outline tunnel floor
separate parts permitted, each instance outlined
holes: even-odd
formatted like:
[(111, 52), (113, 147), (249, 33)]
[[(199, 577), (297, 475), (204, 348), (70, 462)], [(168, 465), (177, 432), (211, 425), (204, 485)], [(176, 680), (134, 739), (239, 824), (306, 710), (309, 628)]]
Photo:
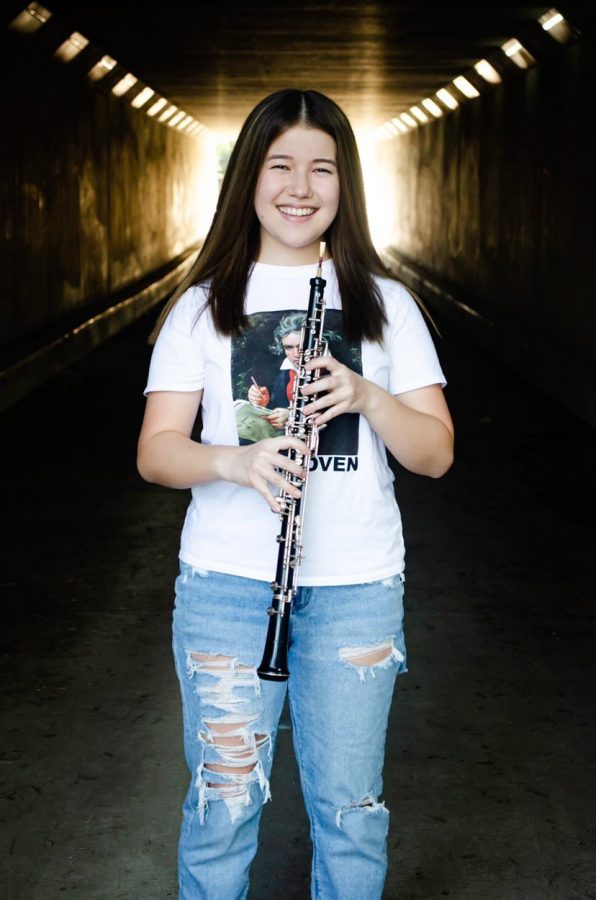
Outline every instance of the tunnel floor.
[[(386, 897), (398, 900), (580, 900), (596, 898), (594, 654), (595, 589), (593, 581), (596, 436), (587, 426), (514, 377), (447, 326), (439, 348), (449, 381), (448, 396), (458, 430), (457, 463), (440, 482), (397, 473), (408, 548), (406, 620), (410, 671), (398, 680), (389, 733), (384, 797), (392, 812)], [(4, 560), (2, 576), (3, 749), (0, 760), (3, 875), (0, 892), (4, 900), (51, 900), (58, 897), (154, 900), (176, 896), (175, 858), (179, 813), (187, 779), (182, 756), (178, 696), (170, 655), (169, 627), (179, 532), (188, 496), (143, 483), (134, 471), (135, 442), (142, 414), (150, 322), (143, 319), (2, 416)], [(273, 802), (265, 807), (259, 855), (252, 872), (251, 898), (308, 898), (310, 855), (308, 832), (285, 718), (272, 781)]]

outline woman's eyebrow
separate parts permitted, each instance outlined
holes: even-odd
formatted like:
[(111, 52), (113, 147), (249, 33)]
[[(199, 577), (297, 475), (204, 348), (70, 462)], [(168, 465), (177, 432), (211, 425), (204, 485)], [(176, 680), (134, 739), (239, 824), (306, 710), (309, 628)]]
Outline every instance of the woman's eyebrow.
[[(292, 156), (283, 154), (275, 154), (267, 157), (267, 161), (275, 160), (276, 159), (291, 160), (294, 158)], [(326, 158), (317, 158), (310, 161), (313, 163), (324, 163), (334, 165), (337, 169), (337, 164), (335, 160)]]

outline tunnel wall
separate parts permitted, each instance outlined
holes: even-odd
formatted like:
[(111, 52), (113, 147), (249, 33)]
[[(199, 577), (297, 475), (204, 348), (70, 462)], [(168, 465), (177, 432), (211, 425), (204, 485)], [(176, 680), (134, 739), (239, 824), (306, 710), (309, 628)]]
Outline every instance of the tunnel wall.
[(419, 282), (437, 283), (502, 329), (539, 335), (566, 351), (593, 362), (596, 358), (596, 306), (593, 301), (595, 228), (594, 206), (596, 145), (591, 120), (592, 94), (596, 64), (593, 41), (584, 37), (554, 58), (526, 72), (518, 72), (442, 118), (378, 145), (377, 151), (383, 178), (390, 242), (403, 262), (412, 263), (421, 275)]
[(211, 182), (215, 168), (213, 153), (207, 142), (160, 124), (99, 85), (91, 85), (82, 74), (39, 50), (34, 41), (7, 34), (3, 40), (4, 65), (11, 78), (2, 79), (3, 138), (0, 142), (1, 192), (0, 214), (3, 239), (0, 245), (0, 274), (1, 280), (0, 331), (2, 347), (41, 331), (49, 325), (84, 314), (126, 287), (149, 277), (197, 243), (205, 229), (205, 198), (213, 194)]

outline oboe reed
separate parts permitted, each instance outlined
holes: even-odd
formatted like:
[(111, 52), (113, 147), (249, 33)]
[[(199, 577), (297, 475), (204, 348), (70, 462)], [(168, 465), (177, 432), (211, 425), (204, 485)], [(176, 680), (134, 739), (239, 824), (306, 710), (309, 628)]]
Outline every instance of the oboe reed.
[(326, 244), (325, 242), (320, 242), (319, 247), (319, 258), (318, 265), (316, 273), (316, 277), (322, 277), (322, 265), (325, 252)]

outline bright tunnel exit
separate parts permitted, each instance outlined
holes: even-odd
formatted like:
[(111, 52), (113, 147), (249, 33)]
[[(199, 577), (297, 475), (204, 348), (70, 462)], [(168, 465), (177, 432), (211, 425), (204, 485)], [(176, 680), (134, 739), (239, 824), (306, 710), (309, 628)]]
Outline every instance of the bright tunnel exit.
[(370, 131), (356, 133), (363, 173), (368, 218), (371, 235), (375, 247), (379, 252), (391, 244), (395, 230), (394, 213), (395, 205), (395, 181), (392, 170), (383, 160), (380, 150), (380, 143), (377, 133)]

